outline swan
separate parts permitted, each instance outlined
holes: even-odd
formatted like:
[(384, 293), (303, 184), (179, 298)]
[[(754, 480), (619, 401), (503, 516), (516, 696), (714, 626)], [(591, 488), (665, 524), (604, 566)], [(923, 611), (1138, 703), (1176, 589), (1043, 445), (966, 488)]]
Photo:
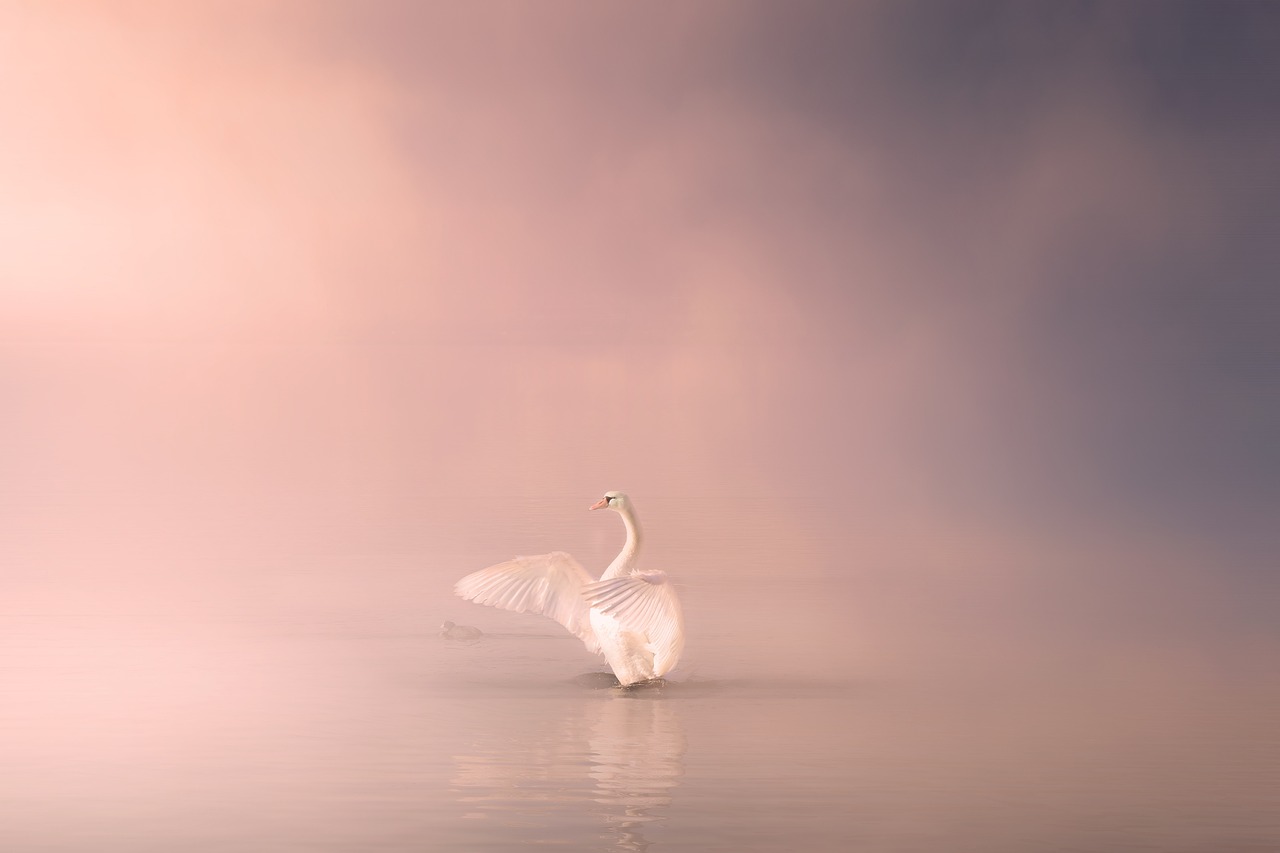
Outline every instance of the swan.
[(478, 640), (484, 635), (480, 629), (470, 626), (458, 625), (451, 621), (445, 621), (442, 625), (442, 629), (438, 635), (446, 639), (467, 641)]
[(623, 687), (660, 678), (676, 666), (684, 644), (683, 615), (673, 585), (664, 571), (640, 571), (636, 566), (641, 544), (641, 532), (630, 497), (620, 491), (609, 491), (588, 509), (608, 509), (620, 514), (626, 529), (626, 540), (621, 550), (597, 581), (571, 556), (562, 550), (539, 556), (521, 556), (465, 576), (455, 584), (454, 593), (467, 600), (516, 612), (537, 613), (555, 620), (582, 640), (588, 650), (604, 657)]

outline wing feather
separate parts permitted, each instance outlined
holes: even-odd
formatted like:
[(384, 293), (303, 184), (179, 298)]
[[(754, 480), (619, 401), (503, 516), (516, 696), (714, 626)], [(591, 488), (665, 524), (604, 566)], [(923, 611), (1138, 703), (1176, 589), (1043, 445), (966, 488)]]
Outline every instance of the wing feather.
[(589, 619), (590, 605), (582, 594), (583, 588), (593, 580), (569, 554), (558, 551), (543, 555), (524, 556), (480, 570), (464, 577), (455, 584), (454, 591), (460, 597), (481, 604), (517, 612), (532, 613), (549, 617), (580, 638), (591, 652), (599, 653), (600, 649)]
[(614, 617), (625, 630), (644, 635), (654, 656), (654, 673), (659, 677), (674, 668), (682, 651), (684, 642), (682, 610), (673, 586), (666, 573), (661, 571), (646, 571), (586, 584), (583, 590), (584, 599), (590, 606)]

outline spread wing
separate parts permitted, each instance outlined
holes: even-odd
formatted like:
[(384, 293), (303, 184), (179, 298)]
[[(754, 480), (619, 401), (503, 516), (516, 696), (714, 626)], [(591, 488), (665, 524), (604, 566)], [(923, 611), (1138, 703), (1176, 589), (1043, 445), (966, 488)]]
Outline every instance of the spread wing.
[(454, 593), (467, 600), (512, 611), (543, 615), (555, 620), (581, 639), (590, 651), (598, 654), (600, 649), (589, 619), (589, 605), (582, 594), (583, 588), (593, 580), (569, 554), (558, 551), (543, 555), (518, 557), (465, 576), (455, 584)]
[(675, 666), (684, 645), (683, 620), (680, 604), (672, 584), (666, 573), (661, 571), (645, 571), (587, 584), (582, 592), (585, 599), (592, 607), (612, 616), (627, 630), (645, 636), (654, 655), (654, 673), (660, 677)]

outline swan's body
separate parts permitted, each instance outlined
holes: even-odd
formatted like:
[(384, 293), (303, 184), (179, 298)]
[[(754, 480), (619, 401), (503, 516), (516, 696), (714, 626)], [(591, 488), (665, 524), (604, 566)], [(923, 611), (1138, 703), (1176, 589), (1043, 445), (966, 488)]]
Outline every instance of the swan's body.
[(483, 632), (479, 629), (471, 626), (457, 625), (451, 621), (445, 621), (440, 632), (441, 637), (452, 640), (469, 641), (478, 640), (483, 636)]
[(661, 677), (675, 667), (683, 647), (683, 620), (679, 601), (665, 571), (641, 571), (636, 567), (641, 541), (640, 528), (627, 495), (610, 491), (590, 509), (610, 509), (620, 513), (628, 534), (622, 550), (596, 582), (567, 552), (516, 558), (466, 576), (455, 584), (455, 593), (470, 601), (519, 612), (537, 613), (554, 619), (581, 639), (590, 651), (603, 655), (623, 686)]

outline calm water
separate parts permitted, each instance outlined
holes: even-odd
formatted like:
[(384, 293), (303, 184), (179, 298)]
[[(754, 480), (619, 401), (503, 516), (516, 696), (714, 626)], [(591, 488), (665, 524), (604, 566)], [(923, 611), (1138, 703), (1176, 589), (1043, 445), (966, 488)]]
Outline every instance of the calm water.
[(9, 851), (299, 851), (552, 850), (1243, 851), (1280, 849), (1280, 724), (1275, 692), (1254, 679), (1111, 677), (1069, 683), (1048, 673), (817, 678), (754, 674), (726, 635), (662, 689), (624, 692), (587, 685), (580, 676), (599, 669), (579, 645), (537, 619), (476, 609), (468, 622), (499, 631), (471, 644), (445, 642), (415, 615), (282, 618), (0, 616), (0, 669), (5, 691), (0, 710), (0, 848)]

